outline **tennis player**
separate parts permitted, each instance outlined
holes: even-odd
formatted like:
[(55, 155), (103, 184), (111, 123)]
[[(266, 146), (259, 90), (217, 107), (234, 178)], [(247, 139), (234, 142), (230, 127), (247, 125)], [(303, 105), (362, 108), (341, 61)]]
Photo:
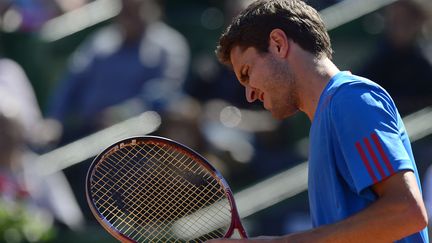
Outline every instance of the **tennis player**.
[[(232, 240), (238, 242), (354, 242), (428, 242), (426, 211), (421, 192), (419, 177), (406, 130), (393, 100), (385, 90), (374, 82), (346, 71), (340, 71), (331, 60), (332, 51), (329, 37), (322, 20), (316, 10), (299, 0), (259, 0), (253, 3), (236, 17), (220, 38), (216, 52), (220, 61), (232, 68), (241, 84), (245, 87), (247, 101), (252, 102), (260, 100), (276, 119), (284, 119), (299, 111), (304, 112), (312, 122), (310, 130), (309, 187), (309, 203), (314, 228), (309, 231), (276, 237), (266, 237), (244, 240)], [(227, 239), (211, 241), (218, 242), (231, 241)]]

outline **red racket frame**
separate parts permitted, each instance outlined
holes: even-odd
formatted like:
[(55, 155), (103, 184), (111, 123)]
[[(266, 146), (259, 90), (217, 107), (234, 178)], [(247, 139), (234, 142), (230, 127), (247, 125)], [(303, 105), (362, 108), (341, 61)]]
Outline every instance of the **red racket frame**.
[(209, 162), (201, 155), (190, 148), (178, 142), (167, 138), (156, 136), (135, 136), (137, 137), (132, 137), (121, 140), (111, 145), (101, 152), (93, 161), (88, 170), (86, 178), (86, 194), (87, 202), (93, 214), (97, 220), (103, 227), (107, 231), (114, 237), (122, 242), (136, 242), (117, 230), (98, 210), (94, 204), (91, 195), (91, 191), (90, 184), (94, 169), (104, 157), (124, 146), (126, 144), (131, 144), (136, 143), (136, 141), (150, 142), (154, 144), (160, 144), (160, 143), (171, 146), (193, 158), (207, 169), (218, 181), (222, 186), (230, 204), (231, 208), (231, 223), (227, 231), (224, 236), (224, 238), (230, 238), (234, 234), (234, 230), (237, 229), (241, 238), (247, 238), (246, 232), (241, 222), (234, 199), (232, 191), (220, 172)]

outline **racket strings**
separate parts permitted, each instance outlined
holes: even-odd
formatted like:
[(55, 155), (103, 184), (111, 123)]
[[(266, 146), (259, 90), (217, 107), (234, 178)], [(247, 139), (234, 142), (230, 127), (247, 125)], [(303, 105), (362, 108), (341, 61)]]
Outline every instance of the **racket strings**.
[[(160, 190), (160, 188), (155, 188), (158, 194), (162, 196), (162, 198), (161, 196), (162, 200), (165, 193), (163, 192), (168, 192), (174, 188), (171, 188), (177, 185), (177, 183), (170, 183), (170, 185), (165, 185), (163, 181), (160, 182), (161, 184), (162, 182), (162, 187), (166, 187), (162, 189), (164, 190)], [(179, 192), (179, 194), (177, 194), (177, 196), (181, 195), (180, 193), (194, 193), (192, 192), (185, 192), (184, 189), (188, 189), (190, 187), (184, 187), (183, 191), (182, 191), (178, 189), (173, 189)], [(153, 202), (150, 204), (159, 204), (163, 205), (163, 201), (161, 202)], [(157, 180), (159, 177), (160, 173), (158, 173), (154, 178)], [(155, 184), (159, 183), (159, 181), (153, 181), (151, 182)], [(175, 178), (171, 178), (177, 181), (175, 182), (182, 183)], [(180, 200), (182, 198), (173, 198), (176, 200)], [(163, 215), (163, 217), (167, 218), (168, 215)], [(163, 171), (165, 170), (162, 170), (159, 172)], [(151, 188), (148, 189), (151, 190)], [(138, 198), (141, 199), (143, 198)], [(163, 167), (162, 169), (164, 169)], [(169, 209), (168, 207), (167, 209)]]
[[(118, 183), (114, 182), (113, 178), (115, 178), (122, 170), (122, 168), (115, 168), (115, 170), (109, 167), (107, 172), (104, 168), (106, 169), (106, 164), (100, 164), (99, 172), (104, 172), (100, 178), (95, 184), (99, 183), (103, 179), (109, 180), (111, 186), (107, 188), (108, 187), (101, 187), (96, 191), (94, 193), (95, 195), (101, 190), (105, 189), (105, 194), (104, 192), (100, 198), (94, 202), (101, 208), (106, 205), (110, 206), (104, 209), (106, 210), (101, 212), (103, 216), (107, 210), (108, 212), (114, 208), (118, 209), (118, 205), (115, 205), (115, 201), (108, 195), (114, 190), (119, 190), (121, 188), (136, 189), (134, 184), (130, 184), (130, 181), (122, 178), (129, 175), (129, 171), (134, 171), (135, 167), (125, 173), (124, 173), (123, 177), (119, 178), (116, 181), (121, 183), (119, 188)], [(112, 216), (117, 217), (121, 210), (117, 210), (117, 212)], [(122, 159), (116, 158), (120, 161), (128, 155), (126, 153)], [(112, 171), (116, 171), (117, 173), (111, 174)], [(122, 193), (128, 194), (128, 191)], [(100, 200), (103, 200), (101, 205)]]
[[(172, 217), (174, 211), (170, 209), (173, 207), (173, 204), (172, 204), (167, 207), (163, 207), (165, 206), (162, 201), (161, 203), (158, 208), (157, 208), (153, 211), (159, 211), (163, 209), (164, 209), (165, 213), (165, 214), (159, 216), (162, 218), (168, 219)], [(188, 192), (183, 190), (183, 191), (177, 189), (175, 189), (179, 191), (179, 194), (176, 195), (177, 198), (173, 198), (173, 200), (177, 201), (182, 199), (178, 197), (180, 194), (181, 193), (190, 193)], [(180, 213), (186, 214), (186, 212), (184, 212), (185, 208), (180, 210), (180, 211), (184, 211)], [(150, 204), (156, 205), (157, 205), (157, 202), (154, 204), (151, 202)], [(188, 189), (190, 187), (184, 187), (184, 189)], [(169, 190), (163, 190), (166, 191), (170, 191), (170, 188), (167, 189)], [(150, 214), (151, 216), (153, 212), (150, 212)], [(161, 191), (158, 191), (158, 193), (161, 193)], [(148, 209), (152, 211), (154, 210), (150, 209)], [(164, 196), (160, 197), (163, 198), (164, 198)], [(185, 183), (179, 182), (183, 184)], [(161, 185), (164, 186), (166, 185)], [(176, 185), (175, 183), (174, 185)], [(179, 211), (178, 209), (177, 211)], [(190, 211), (189, 209), (188, 211)]]
[[(142, 146), (131, 145), (120, 149), (106, 158), (106, 163), (100, 163), (95, 174), (94, 184), (94, 194), (100, 196), (94, 196), (95, 205), (104, 216), (121, 232), (138, 241), (143, 239), (147, 242), (161, 239), (185, 241), (192, 238), (181, 238), (181, 235), (199, 236), (195, 231), (203, 232), (212, 238), (223, 236), (223, 231), (213, 232), (213, 228), (207, 229), (205, 223), (210, 221), (210, 225), (224, 226), (230, 219), (230, 206), (218, 181), (208, 172), (195, 162), (188, 156), (169, 146), (163, 147), (153, 144)], [(180, 235), (173, 234), (172, 225), (194, 213), (207, 207), (212, 209), (207, 214), (201, 213), (198, 218), (199, 226), (194, 221), (182, 222), (184, 226), (179, 229)], [(122, 203), (118, 203), (110, 195), (113, 191), (121, 191), (123, 196)], [(210, 205), (222, 204), (218, 210)], [(181, 205), (186, 200), (193, 203)], [(120, 204), (125, 204), (126, 209)]]
[[(190, 209), (186, 212), (190, 212), (191, 210)], [(212, 188), (211, 186), (209, 190), (212, 190)], [(212, 220), (209, 218), (207, 218), (207, 220)], [(167, 212), (173, 212), (171, 211), (167, 210), (169, 211)], [(193, 209), (192, 207), (191, 209)], [(184, 155), (183, 154), (183, 156), (184, 156)], [(213, 187), (214, 189), (214, 186)], [(186, 213), (185, 212), (185, 214), (186, 214)]]
[[(150, 201), (149, 204), (157, 205), (158, 204), (163, 203), (161, 202)], [(138, 200), (136, 201), (140, 201), (144, 199), (144, 201), (148, 201), (148, 198), (134, 198)], [(139, 208), (138, 205), (133, 205), (133, 207), (135, 207)], [(156, 181), (152, 181), (152, 183), (159, 183)], [(161, 217), (166, 217), (169, 215), (164, 215)], [(133, 185), (132, 184), (130, 188), (134, 188), (133, 187)], [(151, 216), (153, 212), (149, 212), (150, 214)], [(162, 191), (157, 192), (160, 194), (161, 192)], [(140, 188), (135, 188), (133, 189), (138, 189)], [(155, 177), (156, 179), (159, 177)], [(143, 178), (139, 178), (137, 179), (141, 179)], [(129, 185), (124, 184), (127, 186)], [(159, 173), (158, 175), (160, 175)], [(175, 185), (174, 183), (173, 185)], [(142, 194), (141, 196), (143, 196)], [(157, 199), (156, 197), (155, 199)], [(170, 212), (169, 210), (168, 212)], [(169, 188), (168, 189), (169, 191)], [(163, 199), (163, 196), (162, 197)]]
[[(209, 217), (207, 220), (211, 220)], [(190, 210), (189, 209), (189, 211), (190, 211)]]

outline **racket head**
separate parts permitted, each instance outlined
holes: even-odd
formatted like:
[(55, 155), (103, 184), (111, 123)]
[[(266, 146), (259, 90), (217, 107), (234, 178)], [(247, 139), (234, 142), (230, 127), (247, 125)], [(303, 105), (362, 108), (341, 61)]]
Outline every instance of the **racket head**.
[[(232, 192), (228, 184), (219, 171), (202, 156), (188, 147), (175, 141), (166, 138), (154, 136), (141, 136), (124, 139), (110, 146), (100, 153), (93, 161), (88, 171), (86, 179), (86, 195), (88, 204), (93, 214), (98, 221), (109, 233), (122, 242), (147, 242), (151, 241), (178, 242), (199, 242), (216, 238), (230, 238), (236, 230), (241, 238), (247, 238), (246, 233), (241, 223)], [(188, 201), (194, 202), (189, 206)]]

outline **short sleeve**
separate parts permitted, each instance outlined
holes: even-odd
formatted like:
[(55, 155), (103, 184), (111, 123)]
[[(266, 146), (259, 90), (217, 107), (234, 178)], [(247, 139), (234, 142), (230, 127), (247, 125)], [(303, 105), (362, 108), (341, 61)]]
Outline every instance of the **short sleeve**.
[(359, 195), (366, 188), (388, 177), (401, 170), (414, 170), (406, 145), (402, 139), (406, 134), (404, 127), (393, 101), (385, 90), (377, 86), (362, 83), (342, 85), (332, 98), (332, 120), (333, 128), (337, 142), (342, 153), (343, 159), (337, 162), (342, 175), (346, 181), (354, 187)]

